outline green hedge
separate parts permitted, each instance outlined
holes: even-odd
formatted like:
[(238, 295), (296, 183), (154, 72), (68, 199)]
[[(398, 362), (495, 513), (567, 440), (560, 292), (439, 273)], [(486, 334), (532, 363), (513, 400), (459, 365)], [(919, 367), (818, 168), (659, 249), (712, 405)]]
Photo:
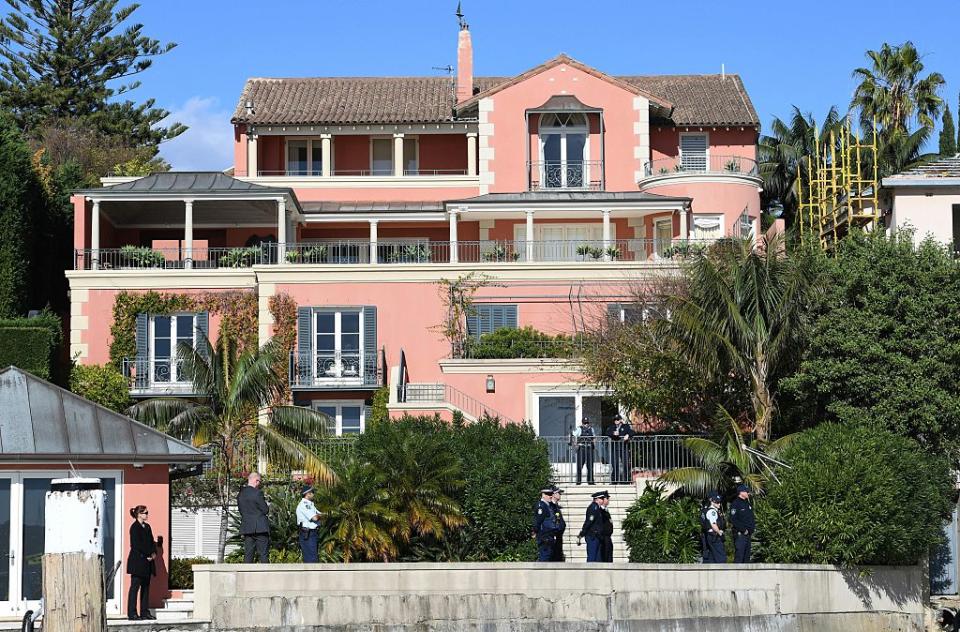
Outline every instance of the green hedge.
[(203, 557), (194, 557), (190, 558), (172, 558), (169, 570), (169, 587), (172, 589), (190, 590), (194, 588), (194, 578), (192, 566), (196, 564), (209, 564), (214, 563), (210, 559)]
[(129, 383), (125, 377), (111, 365), (74, 365), (71, 371), (70, 382), (70, 390), (80, 396), (117, 412), (123, 413), (131, 403), (129, 392)]
[(566, 358), (577, 354), (579, 340), (561, 334), (554, 336), (541, 332), (531, 326), (520, 328), (502, 328), (473, 340), (467, 342), (465, 353), (467, 357), (479, 359), (553, 358)]
[(0, 368), (12, 365), (27, 371), (43, 379), (61, 383), (65, 382), (63, 371), (58, 360), (60, 346), (63, 338), (61, 321), (55, 314), (46, 311), (33, 318), (22, 318), (0, 319)]

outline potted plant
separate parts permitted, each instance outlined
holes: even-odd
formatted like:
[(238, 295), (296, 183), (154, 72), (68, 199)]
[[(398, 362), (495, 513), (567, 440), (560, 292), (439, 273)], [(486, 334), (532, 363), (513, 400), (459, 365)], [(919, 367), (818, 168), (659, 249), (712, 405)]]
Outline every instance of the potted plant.
[(147, 247), (129, 245), (125, 245), (120, 250), (120, 264), (122, 268), (163, 268), (166, 264), (166, 260), (162, 252), (155, 251)]
[(248, 267), (252, 266), (258, 258), (261, 250), (256, 247), (240, 247), (231, 249), (219, 259), (218, 263), (219, 267), (235, 268)]
[(483, 257), (485, 261), (495, 262), (512, 261), (517, 261), (521, 254), (517, 252), (510, 252), (506, 245), (497, 243), (491, 251), (484, 253)]
[(322, 263), (326, 258), (326, 254), (327, 250), (326, 246), (310, 246), (297, 248), (287, 251), (286, 256), (287, 261), (291, 263)]
[(591, 255), (592, 247), (587, 244), (582, 244), (576, 248), (576, 253), (580, 258), (580, 260), (586, 260), (587, 256)]
[(724, 167), (725, 171), (733, 173), (739, 173), (741, 170), (740, 160), (737, 158), (731, 158), (725, 162)]
[(620, 258), (621, 254), (620, 249), (614, 246), (606, 248), (605, 253), (609, 259), (614, 260)]
[(604, 254), (604, 249), (597, 247), (590, 247), (588, 251), (593, 260), (598, 260), (602, 258)]

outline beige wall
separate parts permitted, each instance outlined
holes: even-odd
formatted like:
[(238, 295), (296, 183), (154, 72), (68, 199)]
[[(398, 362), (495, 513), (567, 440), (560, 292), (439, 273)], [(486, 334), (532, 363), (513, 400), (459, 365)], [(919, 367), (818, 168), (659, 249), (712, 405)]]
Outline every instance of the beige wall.
[(893, 226), (900, 228), (909, 225), (915, 230), (915, 242), (918, 243), (928, 236), (945, 245), (952, 244), (954, 238), (953, 233), (952, 205), (960, 205), (960, 187), (912, 187), (895, 189), (893, 197)]
[(425, 564), (275, 565), (195, 565), (195, 617), (210, 620), (212, 628), (222, 630), (368, 629), (375, 624), (391, 630), (563, 630), (610, 629), (638, 631), (696, 629), (726, 632), (749, 630), (779, 631), (924, 630), (925, 576), (919, 567), (877, 567), (867, 575), (826, 566), (765, 565), (662, 565), (569, 563), (560, 565), (522, 563)]

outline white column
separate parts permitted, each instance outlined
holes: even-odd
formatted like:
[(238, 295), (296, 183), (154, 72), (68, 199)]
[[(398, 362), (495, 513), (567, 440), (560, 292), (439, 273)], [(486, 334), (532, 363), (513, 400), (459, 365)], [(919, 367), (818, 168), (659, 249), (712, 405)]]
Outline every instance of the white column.
[(681, 209), (679, 219), (679, 238), (684, 241), (688, 239), (688, 224), (687, 211)]
[(525, 247), (526, 251), (525, 256), (526, 261), (530, 262), (534, 261), (534, 210), (526, 210), (526, 242)]
[(185, 248), (185, 256), (184, 267), (188, 269), (192, 268), (193, 258), (193, 247), (194, 243), (193, 230), (193, 200), (188, 199), (184, 200), (185, 206), (184, 234)]
[(258, 177), (258, 144), (256, 135), (252, 134), (248, 130), (248, 177)]
[(404, 162), (403, 158), (404, 150), (404, 134), (400, 133), (393, 134), (394, 142), (393, 160), (394, 162), (394, 176), (404, 176)]
[(330, 177), (332, 173), (332, 165), (331, 136), (330, 134), (321, 134), (322, 152), (322, 177)]
[(605, 261), (611, 259), (607, 252), (611, 245), (611, 225), (610, 216), (611, 212), (608, 208), (602, 211), (602, 239), (603, 241), (602, 246), (604, 251), (603, 258)]
[(467, 175), (473, 176), (477, 176), (477, 141), (478, 135), (476, 132), (467, 133)]
[(278, 246), (277, 256), (279, 264), (286, 264), (287, 234), (287, 223), (285, 203), (285, 198), (281, 197), (277, 201)]
[(93, 200), (92, 204), (91, 223), (91, 260), (90, 265), (91, 269), (95, 270), (99, 269), (100, 260), (100, 217), (99, 200)]
[(458, 263), (458, 227), (457, 225), (459, 209), (449, 210), (449, 239), (450, 263)]
[(378, 263), (378, 220), (369, 220), (370, 229), (369, 259), (371, 263)]

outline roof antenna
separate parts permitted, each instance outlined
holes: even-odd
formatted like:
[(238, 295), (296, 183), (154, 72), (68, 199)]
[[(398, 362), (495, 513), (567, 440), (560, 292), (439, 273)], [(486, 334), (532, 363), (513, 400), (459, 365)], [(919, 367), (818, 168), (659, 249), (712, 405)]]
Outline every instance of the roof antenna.
[(458, 4), (456, 14), (455, 14), (458, 19), (460, 30), (468, 30), (468, 25), (464, 18), (464, 15), (462, 11), (461, 5), (461, 1), (458, 0)]
[(432, 69), (437, 71), (441, 71), (445, 72), (450, 80), (451, 86), (451, 91), (454, 103), (456, 103), (456, 86), (454, 74), (455, 69), (452, 65), (448, 65), (444, 66), (433, 66)]
[(725, 80), (725, 64), (723, 63), (721, 63), (721, 81)]

